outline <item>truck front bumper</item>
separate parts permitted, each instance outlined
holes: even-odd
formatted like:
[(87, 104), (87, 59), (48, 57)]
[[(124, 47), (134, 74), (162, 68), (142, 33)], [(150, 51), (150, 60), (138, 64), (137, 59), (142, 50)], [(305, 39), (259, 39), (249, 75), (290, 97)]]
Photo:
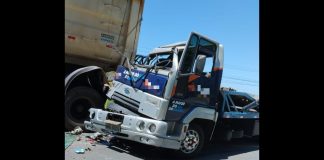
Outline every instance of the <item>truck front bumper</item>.
[[(86, 130), (89, 130), (112, 135), (119, 138), (134, 141), (141, 143), (158, 147), (173, 149), (179, 149), (181, 145), (181, 137), (172, 137), (166, 135), (167, 129), (167, 122), (161, 121), (130, 115), (125, 115), (117, 113), (105, 111), (100, 109), (90, 108), (90, 121), (86, 121), (84, 122)], [(155, 129), (152, 133), (149, 128), (153, 124), (155, 125)], [(112, 120), (115, 124), (110, 123)], [(143, 127), (139, 127), (141, 123)], [(114, 118), (110, 117), (116, 117)]]

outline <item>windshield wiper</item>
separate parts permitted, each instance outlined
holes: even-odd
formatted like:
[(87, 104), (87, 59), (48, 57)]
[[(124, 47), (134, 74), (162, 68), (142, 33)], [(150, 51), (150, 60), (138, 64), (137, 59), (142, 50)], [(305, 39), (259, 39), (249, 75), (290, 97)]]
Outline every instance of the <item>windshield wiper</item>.
[(154, 68), (155, 68), (155, 65), (151, 65), (153, 66), (145, 66), (145, 68), (147, 68), (144, 74), (136, 80), (136, 83), (144, 77), (145, 78), (146, 78), (149, 72)]

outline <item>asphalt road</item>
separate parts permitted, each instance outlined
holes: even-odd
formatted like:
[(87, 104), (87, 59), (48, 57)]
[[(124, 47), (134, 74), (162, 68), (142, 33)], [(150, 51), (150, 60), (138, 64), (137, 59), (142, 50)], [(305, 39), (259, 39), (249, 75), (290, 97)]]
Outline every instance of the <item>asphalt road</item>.
[[(128, 141), (123, 141), (115, 142), (111, 144), (106, 143), (99, 143), (93, 146), (87, 141), (83, 134), (80, 141), (74, 141), (65, 151), (65, 160), (83, 160), (81, 159), (89, 160), (123, 160), (154, 159), (158, 160), (167, 159), (169, 160), (174, 159), (181, 159), (171, 150), (153, 147), (142, 144), (132, 142)], [(205, 147), (201, 154), (197, 157), (193, 158), (195, 160), (208, 160), (206, 159), (221, 160), (225, 159), (232, 160), (259, 160), (259, 145), (257, 141), (249, 139), (241, 139), (239, 140), (235, 140), (231, 142), (221, 142), (215, 141), (210, 145)], [(76, 154), (75, 149), (79, 147), (84, 148), (89, 148), (92, 150), (87, 151), (83, 154)]]

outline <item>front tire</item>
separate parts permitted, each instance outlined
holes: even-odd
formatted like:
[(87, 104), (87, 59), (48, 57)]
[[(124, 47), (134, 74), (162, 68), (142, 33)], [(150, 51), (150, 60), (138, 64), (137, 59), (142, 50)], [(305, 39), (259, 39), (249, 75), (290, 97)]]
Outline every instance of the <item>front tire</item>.
[(186, 133), (186, 136), (183, 141), (182, 141), (180, 150), (178, 151), (182, 157), (192, 157), (198, 155), (201, 151), (204, 145), (205, 141), (205, 137), (203, 129), (198, 125), (196, 124), (191, 124), (190, 123), (189, 128)]
[(65, 98), (65, 128), (69, 130), (70, 130), (74, 129), (77, 125), (84, 129), (84, 122), (89, 116), (89, 109), (92, 108), (96, 108), (103, 107), (104, 103), (104, 99), (103, 98), (97, 91), (92, 88), (83, 86), (79, 86), (81, 87), (75, 87), (68, 91)]

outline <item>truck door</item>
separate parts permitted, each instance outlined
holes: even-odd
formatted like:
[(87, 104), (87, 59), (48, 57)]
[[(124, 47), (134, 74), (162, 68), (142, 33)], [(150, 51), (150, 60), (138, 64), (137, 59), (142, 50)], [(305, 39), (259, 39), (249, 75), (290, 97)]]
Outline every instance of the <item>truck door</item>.
[(173, 92), (171, 94), (170, 102), (166, 116), (166, 120), (178, 120), (182, 118), (185, 114), (189, 112), (196, 107), (206, 107), (211, 108), (215, 107), (217, 100), (217, 96), (219, 91), (221, 80), (223, 61), (223, 47), (218, 43), (200, 35), (196, 33), (191, 33), (190, 37), (187, 43), (180, 60), (177, 78), (174, 88)]

